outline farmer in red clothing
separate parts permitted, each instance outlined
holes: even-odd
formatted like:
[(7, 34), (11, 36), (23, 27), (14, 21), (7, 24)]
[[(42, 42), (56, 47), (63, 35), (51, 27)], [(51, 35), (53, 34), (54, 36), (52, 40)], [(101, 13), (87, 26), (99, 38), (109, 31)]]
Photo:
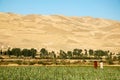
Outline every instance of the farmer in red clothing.
[(98, 69), (97, 68), (98, 66), (97, 61), (94, 61), (94, 68)]

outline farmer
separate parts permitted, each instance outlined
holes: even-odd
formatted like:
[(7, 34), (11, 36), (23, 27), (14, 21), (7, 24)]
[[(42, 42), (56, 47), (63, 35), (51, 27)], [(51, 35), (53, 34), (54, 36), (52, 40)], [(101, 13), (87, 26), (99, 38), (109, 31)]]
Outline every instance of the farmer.
[(100, 68), (103, 69), (103, 61), (100, 61)]
[(97, 69), (97, 65), (98, 67), (97, 62), (97, 61), (94, 61), (94, 68)]

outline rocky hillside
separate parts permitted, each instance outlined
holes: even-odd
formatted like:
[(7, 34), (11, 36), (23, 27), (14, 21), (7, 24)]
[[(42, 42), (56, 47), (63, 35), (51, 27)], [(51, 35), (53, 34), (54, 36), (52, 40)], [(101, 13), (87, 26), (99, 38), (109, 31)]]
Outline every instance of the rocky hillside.
[(70, 50), (74, 48), (80, 48), (85, 49), (83, 48), (90, 49), (108, 49), (114, 51), (120, 51), (120, 22), (98, 18), (86, 17), (75, 17), (71, 16), (71, 17), (60, 15), (21, 15), (10, 13), (0, 13), (0, 46), (3, 48), (10, 46), (11, 47), (29, 48), (33, 47), (39, 49), (43, 47), (47, 48), (49, 50), (59, 50), (61, 49), (66, 50)]

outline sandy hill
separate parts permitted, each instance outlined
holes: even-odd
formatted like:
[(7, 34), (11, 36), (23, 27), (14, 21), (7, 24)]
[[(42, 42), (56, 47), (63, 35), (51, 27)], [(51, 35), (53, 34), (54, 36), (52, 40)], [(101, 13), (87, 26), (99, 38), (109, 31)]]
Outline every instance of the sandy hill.
[(115, 51), (120, 51), (120, 22), (111, 20), (107, 20), (99, 18), (85, 17), (71, 17), (60, 15), (36, 15), (30, 14), (32, 15), (22, 15), (10, 13), (0, 13), (0, 45), (1, 47), (5, 47), (9, 46), (12, 47), (29, 48), (33, 47), (39, 49), (43, 47), (47, 48), (49, 50), (59, 50), (61, 49), (66, 50), (70, 50), (75, 48), (98, 49), (107, 49)]

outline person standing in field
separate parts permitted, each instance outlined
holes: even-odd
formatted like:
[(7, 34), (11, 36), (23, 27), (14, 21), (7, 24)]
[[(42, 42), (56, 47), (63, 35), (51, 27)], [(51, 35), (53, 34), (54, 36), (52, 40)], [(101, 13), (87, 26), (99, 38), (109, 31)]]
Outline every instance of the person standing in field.
[(96, 70), (98, 66), (97, 61), (94, 61), (94, 67)]
[(103, 69), (103, 63), (104, 62), (100, 61), (100, 68)]

